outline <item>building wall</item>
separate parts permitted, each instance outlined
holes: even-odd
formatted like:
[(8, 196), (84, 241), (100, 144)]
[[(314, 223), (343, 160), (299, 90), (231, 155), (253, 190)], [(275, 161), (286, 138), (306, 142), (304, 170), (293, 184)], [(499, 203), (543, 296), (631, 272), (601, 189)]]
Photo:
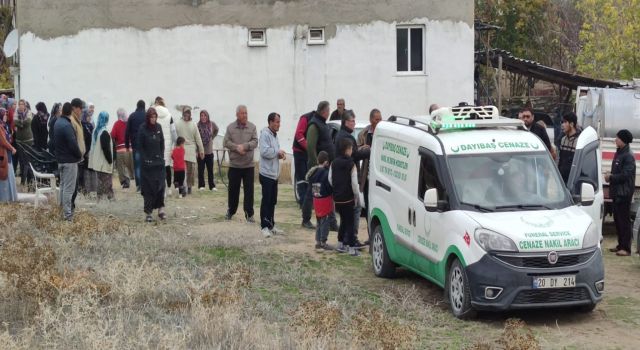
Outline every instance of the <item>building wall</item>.
[[(123, 15), (123, 7), (114, 6), (124, 1), (59, 1), (57, 7), (52, 6), (53, 1), (19, 1), (20, 53), (21, 64), (20, 95), (34, 103), (41, 100), (49, 104), (78, 97), (95, 103), (97, 110), (106, 110), (113, 115), (119, 106), (132, 111), (138, 98), (150, 102), (156, 96), (163, 96), (170, 108), (184, 104), (206, 108), (222, 128), (235, 119), (235, 106), (240, 103), (248, 105), (249, 117), (260, 127), (265, 126), (267, 113), (277, 111), (282, 115), (281, 138), (282, 147), (289, 150), (298, 116), (314, 108), (320, 100), (329, 100), (335, 109), (335, 99), (344, 97), (359, 119), (365, 121), (371, 108), (382, 109), (383, 116), (424, 114), (430, 103), (445, 105), (473, 100), (473, 29), (471, 24), (473, 8), (472, 1), (452, 1), (470, 7), (470, 16), (450, 17), (445, 14), (461, 12), (438, 5), (432, 8), (435, 17), (402, 18), (401, 10), (385, 8), (386, 1), (347, 1), (353, 14), (357, 4), (370, 18), (360, 15), (361, 22), (353, 20), (332, 24), (316, 22), (301, 23), (320, 1), (230, 1), (205, 2), (197, 7), (191, 6), (191, 1), (154, 1), (163, 4), (140, 11), (154, 16), (142, 16), (135, 28), (126, 25), (131, 18)], [(397, 16), (399, 23), (423, 24), (426, 29), (426, 74), (406, 76), (396, 74), (396, 21), (383, 18)], [(28, 20), (49, 9), (63, 13), (66, 5), (82, 8), (73, 15), (75, 22), (64, 16), (58, 24)], [(327, 45), (308, 46), (306, 42), (306, 25), (326, 25)], [(267, 47), (247, 47), (247, 27), (267, 27)], [(201, 15), (194, 21), (192, 7), (206, 12), (215, 2), (220, 9), (213, 18)], [(166, 25), (160, 25), (156, 16), (181, 8), (185, 16), (164, 17)], [(255, 17), (229, 13), (253, 7)], [(287, 24), (282, 19), (289, 13), (304, 13)], [(337, 15), (343, 1), (324, 1), (333, 4)], [(149, 5), (150, 0), (141, 0), (129, 12), (134, 14), (136, 6)], [(394, 1), (409, 4), (436, 3), (429, 1)], [(228, 15), (227, 22), (237, 24), (214, 24), (224, 20), (224, 12)], [(84, 7), (84, 3), (95, 3), (95, 9)], [(376, 14), (385, 9), (392, 13)], [(107, 9), (102, 3), (112, 3)], [(113, 16), (104, 18), (106, 11)]]

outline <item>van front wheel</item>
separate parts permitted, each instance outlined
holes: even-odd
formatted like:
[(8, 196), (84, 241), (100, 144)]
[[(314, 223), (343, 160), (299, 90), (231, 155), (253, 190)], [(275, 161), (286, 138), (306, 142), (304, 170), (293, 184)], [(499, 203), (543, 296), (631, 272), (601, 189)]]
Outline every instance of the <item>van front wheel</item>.
[(447, 275), (446, 288), (451, 310), (455, 317), (462, 319), (468, 319), (476, 317), (476, 311), (472, 308), (470, 290), (466, 272), (464, 268), (457, 258), (455, 259), (449, 269)]
[(375, 275), (379, 277), (390, 278), (395, 277), (395, 264), (390, 260), (384, 239), (381, 226), (377, 225), (374, 229), (371, 245), (372, 259), (373, 266)]

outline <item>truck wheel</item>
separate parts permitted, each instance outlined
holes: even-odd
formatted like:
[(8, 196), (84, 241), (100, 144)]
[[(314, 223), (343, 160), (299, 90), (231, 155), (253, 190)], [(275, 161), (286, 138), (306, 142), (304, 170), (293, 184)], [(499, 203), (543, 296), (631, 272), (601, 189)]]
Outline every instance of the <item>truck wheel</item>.
[(464, 268), (457, 258), (455, 259), (450, 267), (448, 271), (446, 283), (446, 291), (450, 305), (451, 310), (455, 317), (462, 319), (470, 319), (475, 317), (477, 313), (472, 307), (471, 302), (470, 288), (466, 273)]
[(382, 232), (381, 226), (377, 225), (374, 229), (371, 245), (371, 250), (372, 260), (375, 276), (386, 278), (391, 278), (395, 276), (396, 265), (390, 260), (387, 249)]

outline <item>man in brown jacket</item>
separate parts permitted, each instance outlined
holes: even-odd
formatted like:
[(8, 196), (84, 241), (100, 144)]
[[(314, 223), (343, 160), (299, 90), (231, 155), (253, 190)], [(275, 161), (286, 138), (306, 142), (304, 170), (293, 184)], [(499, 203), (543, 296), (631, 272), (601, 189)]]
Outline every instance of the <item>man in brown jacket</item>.
[(236, 212), (239, 203), (240, 185), (242, 184), (244, 191), (244, 199), (243, 206), (247, 222), (251, 223), (255, 222), (253, 217), (254, 213), (253, 205), (254, 201), (254, 151), (258, 145), (257, 130), (255, 125), (248, 121), (248, 115), (246, 106), (240, 104), (236, 110), (236, 116), (237, 120), (228, 125), (223, 142), (224, 147), (229, 150), (230, 165), (228, 173), (229, 188), (228, 189), (228, 209), (224, 219), (230, 220)]

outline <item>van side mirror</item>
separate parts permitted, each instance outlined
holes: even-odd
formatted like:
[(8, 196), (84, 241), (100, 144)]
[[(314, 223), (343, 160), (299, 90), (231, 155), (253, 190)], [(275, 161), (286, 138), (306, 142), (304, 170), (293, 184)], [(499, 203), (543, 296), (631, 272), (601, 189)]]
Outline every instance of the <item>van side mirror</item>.
[(437, 190), (436, 188), (432, 188), (425, 191), (423, 202), (427, 211), (437, 211), (438, 209), (438, 195)]
[(581, 190), (580, 201), (583, 206), (589, 206), (593, 204), (595, 199), (595, 190), (593, 185), (589, 183), (584, 182), (582, 183), (581, 184)]

